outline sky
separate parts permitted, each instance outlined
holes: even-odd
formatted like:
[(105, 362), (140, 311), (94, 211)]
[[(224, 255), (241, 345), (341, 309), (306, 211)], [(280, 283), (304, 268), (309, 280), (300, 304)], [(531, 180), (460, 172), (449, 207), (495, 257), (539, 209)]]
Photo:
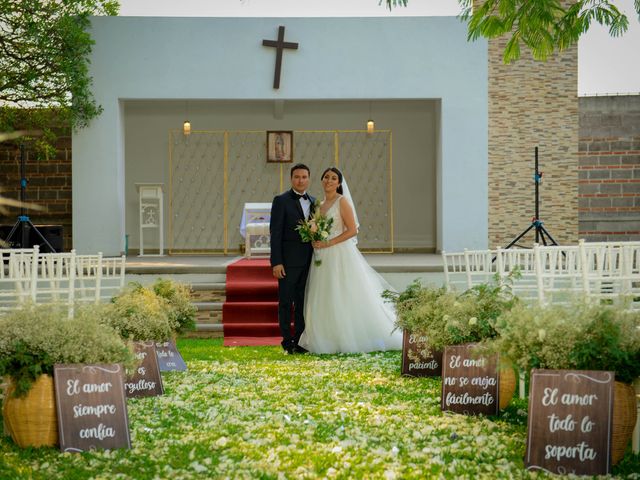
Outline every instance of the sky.
[[(389, 16), (437, 16), (456, 15), (461, 11), (457, 0), (409, 0), (407, 7), (398, 7), (389, 12), (384, 3), (380, 4), (376, 0), (120, 0), (120, 16), (181, 16), (228, 17), (360, 17)], [(629, 20), (629, 30), (620, 38), (611, 38), (606, 29), (596, 24), (581, 38), (578, 48), (578, 95), (640, 94), (640, 23), (633, 7), (633, 0), (611, 0), (615, 5), (626, 14)]]

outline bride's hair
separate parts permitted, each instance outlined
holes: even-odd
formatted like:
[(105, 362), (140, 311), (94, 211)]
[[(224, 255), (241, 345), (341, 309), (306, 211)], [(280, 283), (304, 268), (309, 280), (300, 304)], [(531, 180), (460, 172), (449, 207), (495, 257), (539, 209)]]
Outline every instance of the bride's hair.
[(323, 172), (321, 176), (321, 180), (322, 180), (327, 172), (331, 171), (337, 174), (339, 181), (340, 184), (337, 189), (337, 193), (341, 195), (343, 194), (342, 184), (343, 178), (343, 176), (340, 170), (336, 167), (329, 167)]

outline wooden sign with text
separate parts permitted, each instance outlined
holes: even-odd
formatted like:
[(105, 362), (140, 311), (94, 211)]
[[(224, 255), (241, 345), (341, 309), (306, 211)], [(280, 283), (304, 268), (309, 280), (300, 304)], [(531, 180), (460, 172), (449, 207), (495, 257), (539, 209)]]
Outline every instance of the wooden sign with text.
[(614, 373), (607, 371), (533, 370), (531, 375), (528, 414), (527, 448), (525, 458), (525, 464), (528, 470), (541, 470), (558, 474), (595, 475), (609, 474), (614, 382)]
[(156, 351), (160, 372), (169, 371), (186, 371), (187, 369), (186, 363), (177, 349), (176, 344), (174, 340), (163, 342), (156, 342)]
[(489, 415), (497, 414), (499, 409), (499, 384), (498, 355), (480, 356), (473, 351), (477, 344), (466, 344), (446, 347), (443, 356), (441, 410), (470, 415), (476, 415), (480, 414)]
[(139, 341), (134, 343), (135, 356), (140, 363), (136, 368), (131, 375), (127, 376), (124, 385), (127, 398), (142, 397), (161, 395), (164, 393), (163, 386), (156, 353), (155, 342), (150, 341), (146, 342)]
[(93, 365), (71, 364), (54, 365), (54, 375), (56, 402), (60, 448), (62, 452), (79, 452), (96, 449), (130, 448), (131, 446), (124, 388), (124, 371), (121, 364), (99, 364)]
[(440, 376), (442, 372), (442, 352), (434, 352), (429, 356), (423, 356), (422, 347), (425, 343), (426, 338), (411, 334), (405, 331), (403, 335), (402, 363), (401, 370), (402, 375), (416, 377), (427, 377)]

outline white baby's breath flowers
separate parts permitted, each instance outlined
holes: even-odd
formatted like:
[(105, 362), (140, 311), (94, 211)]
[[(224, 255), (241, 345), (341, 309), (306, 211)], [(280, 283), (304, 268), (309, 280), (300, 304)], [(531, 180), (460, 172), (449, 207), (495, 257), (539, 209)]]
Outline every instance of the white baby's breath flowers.
[(544, 329), (538, 329), (538, 340), (543, 343), (546, 337), (546, 330)]

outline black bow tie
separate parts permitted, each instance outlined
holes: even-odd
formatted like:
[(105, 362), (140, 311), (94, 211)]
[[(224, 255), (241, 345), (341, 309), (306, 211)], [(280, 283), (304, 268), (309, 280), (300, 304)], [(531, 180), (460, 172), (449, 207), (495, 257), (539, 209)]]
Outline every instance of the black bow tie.
[(294, 194), (298, 199), (302, 199), (309, 200), (309, 195), (307, 193), (303, 194), (302, 195), (297, 193), (294, 190)]

